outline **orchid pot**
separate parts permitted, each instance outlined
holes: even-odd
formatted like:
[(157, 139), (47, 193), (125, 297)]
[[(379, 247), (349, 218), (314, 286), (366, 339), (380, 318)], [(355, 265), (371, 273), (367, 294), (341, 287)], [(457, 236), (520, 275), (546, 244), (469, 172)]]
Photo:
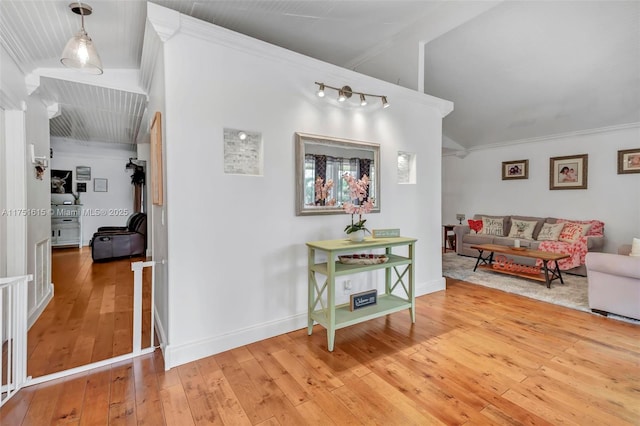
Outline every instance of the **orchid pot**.
[(351, 242), (360, 242), (364, 241), (365, 233), (365, 231), (363, 230), (359, 230), (348, 234)]

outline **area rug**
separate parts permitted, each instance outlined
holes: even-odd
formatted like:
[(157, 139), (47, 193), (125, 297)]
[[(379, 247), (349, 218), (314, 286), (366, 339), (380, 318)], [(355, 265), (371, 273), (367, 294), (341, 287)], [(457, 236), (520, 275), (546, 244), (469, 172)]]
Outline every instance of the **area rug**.
[(476, 259), (470, 257), (460, 256), (454, 253), (443, 254), (443, 276), (452, 278), (504, 291), (586, 312), (591, 312), (588, 306), (587, 283), (587, 278), (574, 275), (562, 274), (564, 285), (558, 280), (551, 282), (551, 288), (547, 288), (545, 283), (492, 272), (479, 270), (473, 271)]

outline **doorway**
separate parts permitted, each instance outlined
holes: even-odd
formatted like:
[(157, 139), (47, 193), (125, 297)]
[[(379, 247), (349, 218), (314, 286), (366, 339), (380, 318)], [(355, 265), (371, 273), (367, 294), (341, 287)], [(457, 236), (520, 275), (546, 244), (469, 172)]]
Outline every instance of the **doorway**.
[[(101, 263), (92, 262), (90, 247), (78, 248), (54, 249), (52, 253), (52, 275), (55, 286), (55, 295), (28, 333), (27, 350), (28, 354), (27, 373), (33, 377), (39, 377), (124, 355), (132, 352), (134, 300), (132, 262), (144, 261), (144, 258), (129, 258)], [(142, 286), (142, 348), (149, 348), (154, 344), (151, 338), (152, 268), (144, 268)]]
[[(145, 261), (145, 257), (135, 257), (96, 263), (92, 260), (90, 242), (94, 232), (102, 226), (124, 227), (136, 208), (144, 211), (144, 202), (135, 202), (135, 194), (145, 193), (138, 188), (144, 184), (144, 161), (136, 161), (130, 145), (124, 145), (118, 151), (99, 143), (85, 143), (52, 138), (53, 155), (50, 169), (65, 177), (71, 189), (60, 192), (52, 187), (49, 197), (54, 211), (71, 211), (79, 217), (68, 223), (77, 225), (76, 233), (61, 241), (56, 241), (51, 250), (51, 282), (54, 286), (53, 297), (29, 330), (27, 342), (27, 373), (33, 377), (40, 377), (129, 354), (133, 351), (134, 281), (131, 263)], [(144, 268), (142, 275), (142, 306), (143, 314), (141, 348), (152, 347), (151, 330), (152, 268)], [(51, 221), (66, 220), (55, 213)]]

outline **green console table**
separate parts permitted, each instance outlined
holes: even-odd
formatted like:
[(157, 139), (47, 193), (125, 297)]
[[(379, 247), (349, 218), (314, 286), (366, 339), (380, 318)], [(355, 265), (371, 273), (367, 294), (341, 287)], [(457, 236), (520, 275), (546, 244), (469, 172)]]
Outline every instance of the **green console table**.
[[(321, 324), (327, 331), (328, 351), (334, 351), (335, 330), (409, 308), (412, 323), (415, 323), (414, 246), (417, 240), (413, 238), (399, 237), (390, 238), (366, 238), (363, 242), (355, 243), (345, 239), (307, 242), (308, 252), (308, 335), (312, 334), (314, 322)], [(378, 295), (377, 304), (352, 311), (349, 304), (335, 306), (336, 284), (336, 277), (381, 269), (385, 269), (385, 293)], [(367, 265), (343, 264), (337, 261), (339, 255), (361, 253), (373, 249), (384, 249), (388, 259), (386, 263)], [(408, 245), (408, 256), (392, 255), (392, 248)], [(316, 252), (326, 252), (326, 262), (316, 263)], [(321, 285), (323, 275), (326, 279)], [(391, 294), (397, 289), (396, 294)]]

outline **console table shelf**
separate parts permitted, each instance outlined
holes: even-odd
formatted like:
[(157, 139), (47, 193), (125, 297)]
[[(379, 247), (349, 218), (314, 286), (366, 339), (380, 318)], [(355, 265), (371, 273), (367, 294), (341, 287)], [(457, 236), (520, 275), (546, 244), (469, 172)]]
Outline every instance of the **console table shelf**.
[[(409, 309), (412, 322), (415, 323), (414, 249), (416, 239), (403, 237), (368, 239), (357, 244), (345, 239), (308, 242), (308, 334), (311, 335), (314, 323), (322, 324), (327, 330), (328, 351), (334, 351), (335, 330), (402, 310)], [(349, 304), (335, 305), (336, 286), (335, 277), (377, 270), (385, 270), (385, 293), (378, 297), (377, 304), (351, 311)], [(345, 264), (336, 261), (338, 255), (358, 253), (374, 249), (384, 249), (389, 261), (384, 263), (367, 265)], [(407, 247), (408, 256), (392, 255), (392, 247)], [(325, 252), (327, 261), (316, 263), (316, 251)], [(327, 279), (320, 285), (317, 278), (320, 274)], [(396, 289), (404, 291), (404, 295), (392, 294)], [(392, 271), (395, 275), (392, 282)]]
[[(386, 268), (411, 263), (412, 260), (410, 258), (394, 255), (388, 255), (389, 259), (388, 261), (384, 263), (367, 265), (349, 264), (344, 264), (337, 261), (335, 263), (335, 276), (347, 275), (356, 273)], [(310, 267), (314, 271), (327, 275), (328, 271), (326, 262), (316, 264)]]

